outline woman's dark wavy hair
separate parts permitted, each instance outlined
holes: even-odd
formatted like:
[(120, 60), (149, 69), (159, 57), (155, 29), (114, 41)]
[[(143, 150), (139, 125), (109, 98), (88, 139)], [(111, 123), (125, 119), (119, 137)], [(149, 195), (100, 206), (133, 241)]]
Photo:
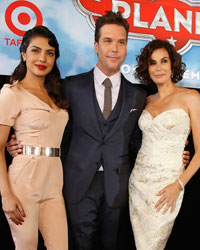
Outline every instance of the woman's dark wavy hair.
[[(57, 106), (64, 109), (68, 107), (68, 104), (63, 95), (61, 85), (61, 77), (60, 72), (56, 63), (57, 58), (60, 56), (59, 49), (59, 45), (55, 36), (47, 27), (43, 26), (36, 26), (26, 32), (23, 38), (22, 43), (20, 47), (20, 53), (22, 52), (26, 53), (28, 47), (32, 38), (39, 37), (41, 37), (48, 38), (49, 42), (48, 41), (49, 45), (55, 48), (55, 60), (54, 65), (51, 71), (46, 76), (45, 80), (44, 85), (49, 95), (54, 101)], [(21, 59), (19, 64), (18, 65), (15, 69), (10, 78), (10, 82), (12, 85), (13, 81), (19, 80), (17, 81), (19, 81), (23, 80), (25, 76), (27, 71), (26, 62), (23, 61), (22, 55), (21, 54)]]
[(134, 74), (137, 79), (139, 79), (142, 84), (150, 86), (155, 86), (154, 82), (151, 79), (148, 71), (148, 67), (150, 62), (152, 53), (156, 50), (159, 49), (163, 48), (168, 52), (171, 62), (172, 78), (171, 78), (174, 83), (176, 83), (181, 80), (182, 80), (184, 72), (185, 72), (185, 65), (182, 61), (182, 56), (178, 53), (173, 45), (166, 41), (158, 39), (155, 39), (147, 44), (141, 51), (140, 55), (136, 57), (137, 63), (138, 63), (136, 67), (135, 74)]

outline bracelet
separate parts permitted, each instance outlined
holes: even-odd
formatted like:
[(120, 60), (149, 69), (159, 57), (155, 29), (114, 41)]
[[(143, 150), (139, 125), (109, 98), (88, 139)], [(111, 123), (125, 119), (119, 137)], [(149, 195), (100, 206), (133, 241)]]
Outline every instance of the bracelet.
[(182, 189), (183, 192), (184, 190), (184, 185), (180, 178), (177, 179), (177, 180), (179, 183)]

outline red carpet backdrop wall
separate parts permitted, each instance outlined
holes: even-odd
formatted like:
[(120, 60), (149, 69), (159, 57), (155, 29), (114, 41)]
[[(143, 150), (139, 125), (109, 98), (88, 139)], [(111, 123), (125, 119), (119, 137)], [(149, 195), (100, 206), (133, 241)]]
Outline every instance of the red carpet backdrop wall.
[(166, 39), (176, 46), (177, 50), (183, 55), (183, 59), (187, 66), (183, 81), (180, 84), (187, 87), (200, 88), (200, 68), (199, 64), (200, 48), (200, 1), (184, 0), (126, 0), (122, 1), (116, 0), (35, 0), (24, 1), (0, 0), (0, 75), (10, 75), (19, 60), (19, 47), (23, 35), (25, 31), (37, 25), (43, 24), (52, 30), (56, 35), (60, 44), (61, 52), (61, 56), (58, 63), (61, 71), (62, 77), (79, 73), (90, 70), (96, 64), (96, 55), (93, 49), (95, 19), (107, 10), (121, 11), (130, 24), (130, 29), (128, 45), (128, 55), (121, 69), (125, 76), (132, 82), (137, 82), (134, 78), (133, 74), (136, 61), (135, 59), (147, 42), (155, 38)]

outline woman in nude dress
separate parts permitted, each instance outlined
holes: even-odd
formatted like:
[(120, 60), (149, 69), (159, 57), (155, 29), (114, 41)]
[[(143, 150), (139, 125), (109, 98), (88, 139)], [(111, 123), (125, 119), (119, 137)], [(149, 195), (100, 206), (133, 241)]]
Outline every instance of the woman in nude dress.
[[(63, 180), (63, 176), (62, 167), (60, 159), (60, 145), (64, 129), (68, 120), (68, 114), (66, 110), (68, 106), (61, 93), (60, 74), (55, 60), (59, 57), (59, 47), (55, 35), (44, 26), (38, 26), (25, 33), (20, 49), (21, 55), (21, 60), (11, 76), (10, 83), (3, 86), (0, 96), (0, 135), (0, 189), (3, 209), (10, 227), (15, 246), (17, 250), (36, 250), (38, 242), (38, 228), (43, 236), (45, 245), (48, 250), (68, 250), (68, 235), (66, 213), (62, 192)], [(16, 136), (23, 146), (23, 153), (15, 157), (7, 173), (4, 151), (5, 145), (7, 141), (11, 126), (13, 126), (15, 131)]]
[[(136, 70), (136, 75), (143, 83), (156, 85), (158, 92), (148, 97), (146, 105), (139, 119), (139, 126), (142, 131), (142, 144), (137, 156), (136, 162), (130, 177), (129, 186), (130, 216), (136, 244), (137, 250), (163, 250), (166, 244), (181, 206), (184, 192), (184, 187), (189, 181), (199, 168), (200, 164), (200, 96), (198, 92), (174, 85), (182, 79), (185, 67), (181, 60), (181, 56), (176, 52), (174, 46), (163, 40), (153, 40), (143, 49), (141, 55), (137, 57), (138, 63)], [(185, 170), (182, 161), (182, 156), (187, 138), (191, 130), (192, 130), (195, 153), (188, 167)]]

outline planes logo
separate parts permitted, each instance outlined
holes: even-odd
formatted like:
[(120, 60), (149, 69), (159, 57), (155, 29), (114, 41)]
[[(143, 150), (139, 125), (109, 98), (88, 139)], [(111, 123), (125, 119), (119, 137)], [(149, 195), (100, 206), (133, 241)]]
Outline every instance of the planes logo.
[(94, 29), (97, 17), (105, 14), (106, 10), (120, 11), (127, 20), (130, 26), (129, 33), (129, 38), (146, 40), (161, 39), (167, 40), (174, 45), (180, 54), (183, 54), (189, 50), (193, 45), (200, 46), (200, 1), (178, 0), (127, 0), (123, 1), (113, 0), (73, 0), (76, 8), (84, 15), (85, 15), (90, 26)]

